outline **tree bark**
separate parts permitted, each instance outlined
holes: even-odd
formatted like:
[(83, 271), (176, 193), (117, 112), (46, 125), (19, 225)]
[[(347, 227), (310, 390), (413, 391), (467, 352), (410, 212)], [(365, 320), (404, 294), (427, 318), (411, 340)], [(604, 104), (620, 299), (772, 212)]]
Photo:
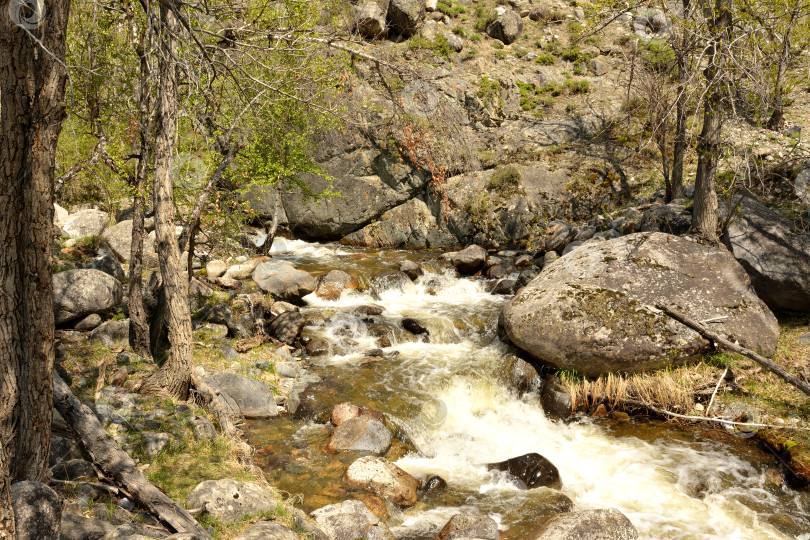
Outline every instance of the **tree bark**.
[(688, 33), (688, 22), (691, 16), (691, 0), (682, 0), (684, 22), (678, 50), (676, 50), (678, 71), (678, 84), (676, 100), (676, 123), (674, 136), (670, 196), (669, 201), (683, 197), (683, 176), (686, 145), (688, 109), (687, 104), (687, 92), (689, 75), (688, 56), (691, 52), (691, 39)]
[[(13, 18), (30, 28), (26, 31), (13, 20), (8, 0), (0, 0), (0, 153), (0, 311), (0, 537), (15, 538), (14, 520), (9, 503), (10, 483), (21, 480), (47, 480), (52, 412), (54, 349), (54, 322), (52, 300), (53, 201), (56, 145), (65, 113), (64, 93), (67, 73), (63, 67), (69, 0), (53, 0), (39, 26), (33, 28), (18, 16)], [(39, 46), (32, 36), (41, 41)]]
[(772, 101), (772, 114), (768, 121), (767, 126), (769, 130), (781, 130), (784, 126), (784, 92), (783, 83), (790, 59), (790, 37), (797, 13), (795, 10), (792, 14), (789, 26), (783, 38), (782, 50), (777, 70), (777, 76), (774, 85), (774, 93)]
[(55, 374), (55, 392), (53, 404), (60, 413), (96, 467), (107, 477), (156, 515), (176, 532), (186, 532), (195, 534), (198, 538), (211, 539), (210, 535), (195, 521), (193, 517), (146, 479), (130, 456), (125, 453), (99, 422), (94, 413), (74, 396), (67, 385), (59, 376)]
[(175, 229), (175, 212), (173, 198), (172, 164), (176, 141), (178, 112), (177, 91), (177, 70), (174, 61), (177, 49), (175, 34), (177, 24), (175, 15), (162, 3), (160, 9), (161, 30), (158, 47), (159, 84), (156, 125), (154, 186), (153, 191), (155, 214), (155, 227), (159, 262), (167, 304), (166, 315), (169, 336), (170, 350), (168, 358), (160, 370), (147, 380), (142, 387), (142, 392), (162, 392), (181, 399), (187, 398), (190, 383), (192, 363), (192, 342), (190, 309), (188, 303), (188, 282), (181, 268), (181, 259)]
[[(152, 153), (152, 144), (153, 124), (151, 90), (151, 75), (146, 51), (151, 41), (151, 24), (147, 22), (144, 32), (143, 42), (138, 46), (138, 54), (140, 61), (139, 126), (140, 132), (140, 154), (132, 186), (134, 191), (133, 202), (133, 222), (130, 255), (130, 276), (128, 301), (130, 321), (129, 343), (135, 353), (144, 358), (150, 355), (150, 331), (143, 300), (143, 241), (145, 233), (144, 218), (144, 210), (145, 202), (143, 193), (148, 183), (149, 165)], [(146, 2), (146, 9), (149, 9), (150, 3)]]
[(694, 205), (690, 233), (700, 241), (714, 245), (718, 245), (718, 205), (716, 191), (716, 175), (721, 143), (722, 109), (723, 96), (722, 79), (726, 52), (725, 48), (730, 40), (732, 18), (729, 6), (729, 0), (716, 0), (715, 15), (710, 24), (711, 38), (709, 58), (704, 73), (709, 88), (708, 95), (704, 103), (703, 127), (698, 140), (698, 165), (696, 175)]
[(280, 211), (280, 194), (277, 187), (274, 190), (274, 208), (272, 220), (269, 226), (265, 224), (266, 237), (264, 243), (261, 248), (261, 253), (264, 255), (269, 255), (277, 231)]

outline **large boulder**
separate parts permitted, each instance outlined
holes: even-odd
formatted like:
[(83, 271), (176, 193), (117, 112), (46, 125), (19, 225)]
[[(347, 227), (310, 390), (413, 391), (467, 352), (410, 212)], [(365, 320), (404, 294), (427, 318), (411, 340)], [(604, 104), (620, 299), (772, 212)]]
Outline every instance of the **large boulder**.
[(62, 509), (62, 500), (51, 488), (38, 482), (30, 481), (22, 481), (11, 485), (11, 501), (15, 522), (16, 536), (17, 540), (58, 540), (60, 536), (60, 528)]
[(748, 274), (757, 294), (771, 309), (810, 312), (810, 235), (794, 233), (793, 223), (783, 218), (756, 200), (747, 198), (742, 201), (738, 214), (733, 217), (723, 240)]
[(367, 39), (371, 39), (384, 38), (386, 34), (386, 13), (377, 2), (372, 1), (368, 1), (363, 3), (355, 8), (355, 29), (361, 36)]
[(319, 528), (323, 530), (331, 539), (338, 540), (395, 540), (394, 536), (382, 520), (371, 512), (363, 502), (356, 500), (350, 500), (327, 506), (315, 510), (311, 514)]
[(654, 206), (644, 213), (639, 224), (639, 232), (663, 232), (676, 235), (680, 235), (686, 233), (689, 229), (691, 225), (691, 212), (687, 211), (683, 205), (672, 204)]
[(120, 282), (106, 273), (95, 269), (76, 269), (54, 274), (53, 279), (53, 303), (55, 323), (59, 325), (76, 318), (83, 317), (92, 313), (100, 313), (117, 306), (123, 301), (123, 289)]
[(297, 269), (289, 262), (271, 260), (260, 264), (253, 270), (252, 277), (262, 290), (272, 295), (277, 299), (289, 302), (295, 302), (314, 291), (316, 284), (314, 277), (307, 272)]
[(381, 420), (368, 415), (352, 418), (341, 423), (336, 428), (328, 444), (328, 450), (333, 451), (350, 451), (365, 452), (377, 455), (382, 455), (390, 448), (392, 440), (391, 433)]
[(85, 209), (70, 215), (63, 221), (58, 224), (66, 235), (72, 238), (80, 238), (100, 235), (109, 223), (110, 217), (108, 213), (99, 210), (91, 209)]
[(391, 0), (388, 9), (388, 21), (391, 28), (394, 32), (404, 37), (409, 37), (415, 34), (425, 17), (426, 7), (424, 0)]
[(205, 378), (206, 382), (219, 393), (231, 410), (232, 415), (236, 417), (243, 416), (247, 418), (266, 418), (278, 416), (278, 409), (272, 391), (266, 386), (260, 382), (242, 375), (230, 373), (218, 373)]
[[(124, 220), (104, 230), (102, 236), (103, 241), (107, 244), (117, 258), (122, 261), (129, 261), (131, 256), (131, 248), (133, 220)], [(146, 254), (155, 252), (154, 238), (144, 234), (144, 240), (143, 250)]]
[(501, 314), (500, 325), (511, 342), (537, 359), (563, 369), (573, 369), (592, 376), (613, 372), (635, 372), (682, 364), (709, 351), (711, 345), (697, 333), (668, 317), (654, 307), (658, 303), (666, 304), (697, 320), (714, 319), (713, 330), (765, 355), (775, 353), (779, 332), (777, 321), (765, 304), (752, 292), (748, 275), (727, 250), (698, 244), (687, 239), (660, 233), (638, 233), (577, 249), (551, 263), (505, 307)]
[(198, 509), (224, 522), (232, 522), (237, 521), (247, 516), (275, 510), (278, 505), (276, 497), (269, 491), (254, 483), (236, 481), (231, 479), (205, 481), (197, 485), (187, 498), (186, 505), (188, 509)]
[(358, 459), (349, 466), (344, 478), (345, 483), (351, 488), (367, 490), (398, 505), (408, 507), (416, 504), (419, 481), (402, 469), (385, 459), (380, 457), (367, 456)]
[(507, 10), (494, 21), (487, 26), (486, 31), (489, 36), (499, 40), (508, 45), (514, 42), (522, 35), (523, 29), (523, 22), (519, 14), (511, 10)]
[(396, 270), (384, 270), (374, 275), (371, 279), (371, 284), (375, 292), (379, 294), (390, 290), (399, 291), (406, 294), (412, 294), (416, 289), (408, 275), (403, 272)]
[(456, 238), (446, 230), (439, 226), (435, 218), (425, 203), (418, 199), (412, 199), (404, 204), (385, 212), (379, 219), (363, 228), (344, 237), (340, 242), (345, 244), (372, 247), (392, 247), (425, 248), (450, 247), (458, 244)]
[(578, 540), (587, 538), (589, 540), (634, 540), (638, 538), (638, 532), (628, 518), (617, 509), (607, 509), (589, 510), (563, 513), (553, 517), (545, 523), (539, 534), (534, 535), (531, 540)]
[(300, 334), (306, 323), (305, 317), (296, 311), (285, 311), (275, 318), (268, 328), (268, 333), (273, 337), (279, 341), (288, 344), (293, 344)]

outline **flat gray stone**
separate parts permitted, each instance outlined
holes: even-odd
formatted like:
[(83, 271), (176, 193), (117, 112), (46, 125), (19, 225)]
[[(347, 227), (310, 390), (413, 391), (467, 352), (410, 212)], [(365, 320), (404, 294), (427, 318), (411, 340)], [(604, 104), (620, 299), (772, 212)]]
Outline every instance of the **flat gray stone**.
[(271, 492), (254, 483), (236, 481), (231, 479), (209, 480), (198, 484), (187, 498), (186, 507), (190, 509), (200, 509), (204, 512), (225, 522), (234, 522), (246, 516), (275, 510), (279, 503)]

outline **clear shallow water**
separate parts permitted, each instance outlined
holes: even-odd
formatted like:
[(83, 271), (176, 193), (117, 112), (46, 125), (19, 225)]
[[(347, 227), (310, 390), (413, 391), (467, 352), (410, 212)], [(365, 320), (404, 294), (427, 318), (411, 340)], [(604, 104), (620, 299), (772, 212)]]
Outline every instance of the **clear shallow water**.
[[(316, 310), (328, 318), (325, 327), (305, 329), (309, 335), (323, 337), (333, 344), (333, 355), (311, 360), (326, 382), (311, 390), (316, 418), (287, 418), (252, 427), (249, 435), (272, 481), (281, 488), (303, 497), (302, 505), (307, 511), (349, 496), (339, 482), (353, 455), (332, 456), (323, 452), (330, 432), (322, 425), (333, 405), (348, 400), (383, 412), (417, 450), (393, 456), (399, 466), (418, 477), (436, 473), (448, 482), (448, 491), (421, 501), (413, 508), (391, 513), (390, 525), (415, 532), (442, 526), (460, 507), (473, 506), (497, 519), (506, 539), (526, 538), (544, 519), (561, 510), (560, 496), (550, 489), (520, 490), (504, 476), (487, 472), (485, 464), (536, 451), (558, 466), (563, 483), (562, 493), (574, 502), (575, 509), (616, 507), (629, 517), (644, 539), (810, 539), (810, 496), (785, 488), (772, 461), (749, 443), (720, 431), (689, 431), (658, 423), (599, 424), (586, 420), (568, 423), (547, 420), (537, 399), (520, 398), (502, 383), (498, 373), (508, 349), (495, 338), (497, 315), (507, 299), (486, 293), (484, 281), (457, 278), (440, 270), (441, 265), (430, 262), (436, 255), (427, 252), (373, 251), (276, 239), (273, 256), (286, 259), (316, 275), (337, 267), (365, 279), (381, 269), (395, 268), (404, 258), (419, 261), (432, 270), (404, 291), (350, 293), (333, 302), (309, 295), (305, 311)], [(367, 320), (353, 312), (356, 307), (371, 304), (386, 308), (375, 324), (391, 327), (391, 343), (383, 360), (362, 364), (368, 350), (378, 346)], [(430, 330), (429, 341), (422, 341), (398, 328), (403, 317), (414, 317)]]

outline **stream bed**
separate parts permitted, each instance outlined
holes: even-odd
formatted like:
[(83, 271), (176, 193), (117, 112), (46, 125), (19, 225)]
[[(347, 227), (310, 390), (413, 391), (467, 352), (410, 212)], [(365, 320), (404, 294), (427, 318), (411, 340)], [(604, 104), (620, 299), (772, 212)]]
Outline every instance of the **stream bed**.
[[(774, 459), (748, 441), (716, 428), (685, 429), (654, 421), (554, 421), (545, 417), (538, 399), (530, 394), (520, 397), (502, 375), (507, 348), (496, 336), (497, 317), (508, 298), (487, 293), (485, 280), (458, 277), (436, 261), (438, 254), (427, 251), (369, 250), (277, 239), (273, 247), (273, 257), (287, 260), (317, 276), (337, 268), (364, 279), (382, 270), (396, 269), (402, 260), (418, 261), (427, 272), (414, 282), (375, 294), (372, 290), (344, 293), (339, 300), (324, 300), (311, 293), (301, 313), (323, 316), (323, 324), (305, 327), (305, 336), (326, 339), (331, 347), (328, 355), (308, 359), (309, 369), (323, 380), (308, 389), (298, 413), (264, 422), (250, 422), (245, 429), (249, 441), (257, 450), (257, 460), (274, 486), (296, 497), (295, 504), (307, 511), (359, 495), (347, 492), (340, 479), (356, 455), (325, 452), (331, 430), (327, 423), (333, 405), (348, 401), (383, 412), (399, 438), (412, 445), (395, 444), (387, 457), (419, 479), (434, 473), (447, 481), (447, 490), (424, 497), (411, 509), (392, 508), (387, 522), (398, 537), (433, 534), (462, 508), (473, 507), (496, 519), (506, 540), (528, 538), (543, 520), (573, 505), (577, 509), (616, 507), (630, 519), (644, 539), (810, 539), (810, 494), (786, 488)], [(532, 452), (540, 453), (558, 467), (563, 485), (561, 492), (545, 488), (522, 490), (502, 473), (488, 471), (485, 465)], [(404, 317), (416, 318), (430, 333), (416, 336), (401, 329)], [(356, 308), (373, 304), (385, 310), (373, 319)], [(380, 335), (387, 337), (382, 357), (369, 358), (366, 352), (380, 347)]]

